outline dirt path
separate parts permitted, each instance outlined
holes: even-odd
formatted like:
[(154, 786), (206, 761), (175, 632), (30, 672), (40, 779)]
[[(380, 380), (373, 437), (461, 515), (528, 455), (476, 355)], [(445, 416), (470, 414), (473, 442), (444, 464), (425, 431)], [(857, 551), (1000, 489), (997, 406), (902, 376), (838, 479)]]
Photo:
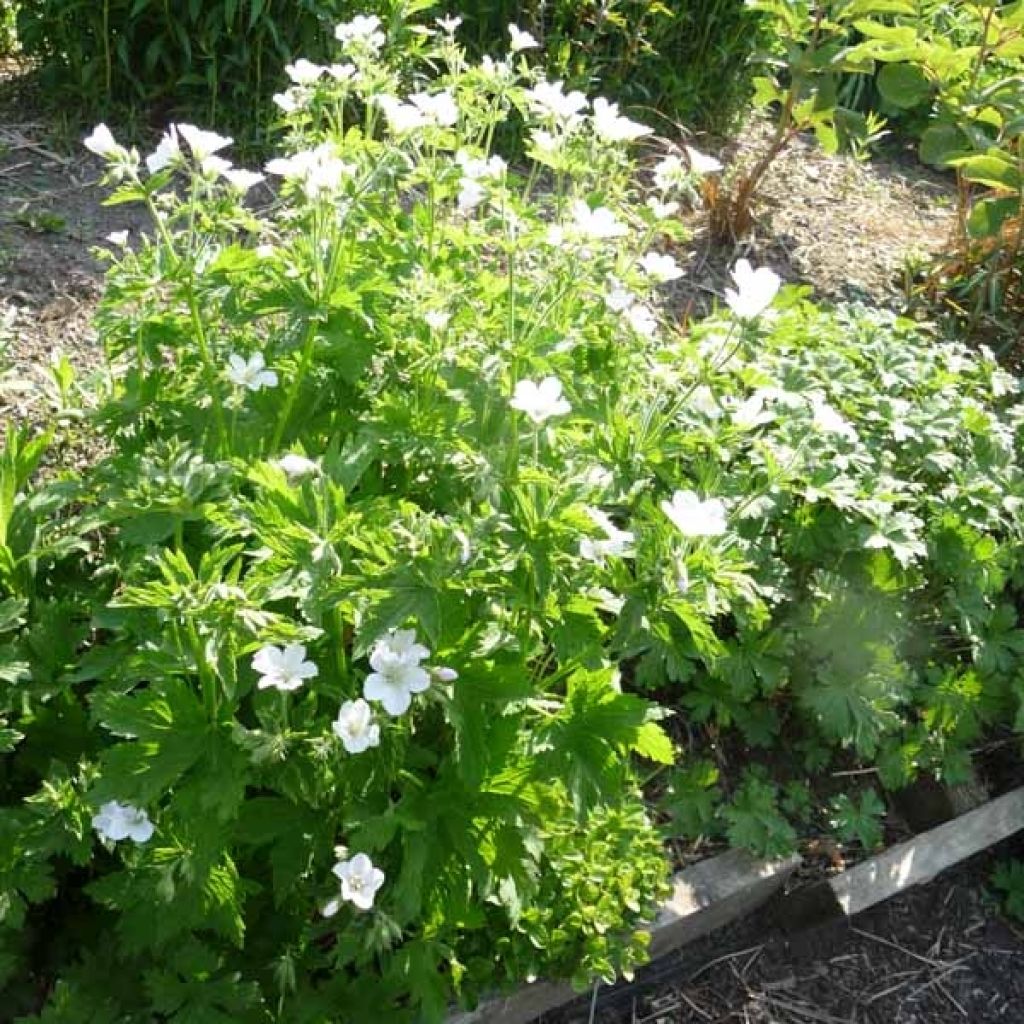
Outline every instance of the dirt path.
[(103, 267), (91, 252), (112, 230), (137, 229), (141, 221), (133, 207), (103, 207), (104, 189), (97, 185), (100, 166), (87, 152), (62, 154), (50, 140), (46, 125), (37, 122), (15, 123), (0, 120), (0, 374), (9, 371), (0, 381), (0, 421), (39, 421), (51, 403), (48, 367), (53, 358), (64, 352), (82, 376), (97, 368), (102, 361), (91, 319), (102, 291)]

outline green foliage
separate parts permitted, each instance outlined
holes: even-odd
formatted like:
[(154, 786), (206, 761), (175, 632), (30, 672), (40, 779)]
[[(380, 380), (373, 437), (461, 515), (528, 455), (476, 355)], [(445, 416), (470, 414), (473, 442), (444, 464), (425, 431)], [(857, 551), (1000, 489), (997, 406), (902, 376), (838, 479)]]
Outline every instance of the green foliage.
[[(82, 1019), (440, 1021), (450, 1006), (535, 975), (570, 976), (579, 986), (632, 969), (644, 952), (642, 932), (664, 890), (667, 862), (638, 780), (665, 773), (674, 825), (688, 834), (725, 831), (732, 842), (775, 857), (791, 850), (810, 799), (800, 782), (750, 770), (737, 784), (697, 757), (676, 770), (665, 718), (683, 733), (720, 733), (736, 750), (785, 744), (823, 772), (834, 758), (871, 764), (894, 786), (923, 769), (954, 778), (982, 728), (1022, 720), (1021, 546), (1024, 535), (1021, 386), (986, 353), (939, 341), (908, 320), (855, 307), (823, 312), (792, 288), (759, 316), (725, 313), (682, 331), (658, 300), (658, 286), (680, 271), (664, 252), (679, 230), (648, 200), (623, 137), (643, 130), (552, 85), (528, 61), (471, 63), (457, 41), (360, 21), (339, 54), (353, 69), (294, 84), (272, 203), (244, 202), (255, 182), (225, 161), (226, 140), (180, 123), (146, 159), (97, 128), (87, 144), (104, 159), (114, 203), (140, 203), (153, 226), (103, 254), (111, 265), (97, 323), (110, 370), (93, 419), (109, 445), (82, 476), (37, 481), (44, 441), (10, 432), (0, 459), (4, 560), (0, 581), (0, 825), (0, 963), (13, 981), (13, 1013), (45, 1021)], [(530, 158), (510, 170), (491, 147), (511, 125), (525, 125)], [(684, 174), (656, 192), (662, 202), (693, 184)], [(860, 804), (848, 814), (863, 833), (873, 808)]]
[(479, 4), (459, 3), (447, 5), (466, 16), (468, 36), (484, 51), (500, 48), (510, 22), (530, 31), (544, 48), (548, 72), (584, 89), (599, 89), (602, 93), (661, 114), (667, 118), (721, 133), (733, 125), (750, 96), (749, 58), (762, 35), (758, 19), (741, 0), (582, 0), (488, 0)]
[(1024, 84), (1019, 73), (1024, 52), (1024, 5), (980, 2), (957, 4), (955, 32), (950, 32), (949, 14), (941, 9), (927, 12), (895, 11), (893, 19), (865, 19), (856, 24), (864, 39), (853, 52), (880, 65), (878, 85), (882, 98), (897, 109), (927, 110), (927, 119), (921, 124), (919, 152), (925, 162), (953, 169), (959, 179), (956, 250), (946, 261), (947, 286), (957, 304), (965, 306), (972, 322), (985, 312), (1017, 314), (1016, 331), (1024, 320), (1024, 259), (1021, 246), (1024, 227), (1024, 118)]
[(868, 852), (882, 846), (883, 834), (880, 820), (885, 812), (885, 806), (875, 789), (866, 789), (859, 794), (859, 798), (855, 799), (844, 793), (833, 799), (831, 807), (831, 823), (841, 840), (848, 843), (856, 839)]
[(783, 857), (793, 852), (796, 844), (796, 833), (780, 809), (777, 787), (754, 771), (750, 771), (730, 803), (724, 809), (728, 837), (732, 845), (745, 848), (762, 857), (775, 858)]
[(694, 839), (717, 832), (717, 817), (722, 796), (718, 784), (720, 772), (711, 761), (699, 760), (681, 767), (672, 773), (661, 804), (663, 810), (671, 817), (665, 829), (669, 834)]
[(1019, 920), (1024, 920), (1024, 863), (1016, 859), (999, 862), (992, 873), (992, 883), (1003, 895), (1003, 905), (1006, 913)]
[(266, 99), (282, 82), (284, 64), (298, 53), (322, 53), (332, 24), (353, 5), (342, 0), (196, 0), (171, 4), (158, 0), (19, 0), (16, 11), (18, 40), (24, 53), (43, 62), (43, 84), (50, 97), (94, 113), (128, 102), (176, 113), (185, 112), (219, 125), (252, 130), (254, 117), (267, 129)]
[(0, 0), (0, 57), (8, 56), (16, 53), (18, 49), (18, 43), (16, 31), (16, 23), (17, 5), (16, 0)]
[(883, 133), (884, 122), (867, 118), (839, 102), (839, 84), (845, 76), (865, 71), (868, 64), (848, 44), (848, 35), (862, 19), (881, 16), (912, 5), (901, 0), (838, 0), (811, 5), (804, 0), (748, 0), (747, 6), (765, 19), (764, 47), (756, 60), (761, 72), (754, 79), (754, 102), (758, 107), (778, 106), (777, 129), (762, 151), (747, 166), (734, 171), (727, 188), (712, 193), (711, 227), (718, 238), (743, 237), (752, 227), (753, 207), (761, 182), (774, 161), (799, 132), (813, 132), (826, 152), (836, 152), (842, 142), (859, 154)]
[(375, 13), (395, 27), (401, 16), (428, 9), (467, 19), (461, 32), (478, 54), (507, 51), (509, 22), (532, 32), (544, 48), (547, 71), (582, 89), (596, 88), (629, 104), (660, 112), (667, 119), (721, 131), (733, 124), (751, 92), (747, 61), (758, 39), (758, 22), (741, 0), (692, 0), (670, 4), (657, 0), (557, 0), (489, 0), (485, 3), (394, 0), (209, 0), (169, 4), (161, 0), (22, 0), (17, 7), (18, 32), (26, 54), (43, 61), (46, 92), (93, 115), (127, 102), (230, 129), (250, 142), (265, 143), (269, 127), (267, 100), (285, 85), (284, 66), (300, 56), (320, 61), (328, 55), (334, 22), (360, 12)]
[[(954, 253), (945, 255), (936, 273), (956, 308), (965, 311), (973, 325), (986, 313), (1024, 314), (1024, 267), (1021, 260), (1024, 219), (1024, 178), (1021, 174), (1024, 94), (1019, 67), (1024, 53), (1024, 4), (980, 2), (951, 5), (931, 0), (844, 0), (812, 6), (797, 0), (754, 0), (751, 6), (773, 19), (777, 42), (768, 60), (775, 71), (756, 80), (756, 102), (780, 108), (776, 133), (756, 165), (738, 175), (732, 189), (715, 198), (712, 223), (719, 234), (742, 233), (750, 227), (750, 205), (766, 170), (796, 132), (813, 130), (825, 151), (834, 151), (844, 140), (856, 151), (881, 132), (880, 115), (895, 115), (920, 138), (919, 155), (924, 162), (955, 170), (959, 186)], [(872, 107), (864, 95), (877, 93), (879, 101)]]

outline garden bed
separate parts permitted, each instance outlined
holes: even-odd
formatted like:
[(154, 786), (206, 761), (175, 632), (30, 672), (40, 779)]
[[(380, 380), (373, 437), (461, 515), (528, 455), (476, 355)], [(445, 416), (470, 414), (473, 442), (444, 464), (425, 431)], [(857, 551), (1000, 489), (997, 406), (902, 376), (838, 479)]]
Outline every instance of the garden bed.
[[(1019, 441), (1024, 424), (1019, 385), (989, 354), (937, 339), (883, 307), (822, 308), (734, 250), (719, 310), (687, 324), (662, 287), (686, 275), (668, 251), (683, 232), (674, 212), (697, 193), (703, 171), (673, 160), (638, 168), (619, 143), (647, 132), (610, 105), (543, 80), (528, 63), (467, 67), (449, 24), (423, 38), (443, 76), (412, 79), (405, 50), (390, 64), (381, 20), (363, 17), (337, 27), (347, 64), (292, 67), (284, 154), (257, 169), (231, 163), (231, 140), (185, 123), (170, 127), (151, 153), (136, 152), (99, 124), (84, 142), (104, 163), (113, 201), (147, 208), (152, 228), (106, 241), (111, 268), (95, 318), (110, 373), (78, 397), (67, 366), (35, 378), (16, 417), (66, 436), (87, 412), (107, 445), (87, 452), (77, 479), (36, 474), (47, 440), (10, 430), (0, 461), (0, 740), (5, 746), (0, 868), (12, 913), (0, 938), (19, 1013), (45, 1013), (62, 999), (113, 1001), (122, 1017), (215, 1012), (227, 1019), (327, 1019), (342, 1005), (353, 1019), (442, 1021), (449, 1008), (534, 976), (612, 979), (643, 962), (647, 923), (665, 895), (664, 836), (691, 838), (654, 929), (656, 954), (745, 914), (796, 870), (795, 845), (827, 824), (866, 851), (893, 839), (873, 777), (890, 792), (924, 774), (965, 779), (973, 744), (1019, 719)], [(853, 858), (819, 833), (812, 918), (868, 904), (877, 868), (894, 892), (1019, 827), (1020, 798), (1013, 793), (842, 872)], [(18, 274), (41, 265), (33, 241), (66, 231), (55, 198), (10, 165), (11, 179), (37, 196), (5, 228), (27, 233)], [(521, 1021), (568, 993), (541, 984), (463, 1019)], [(488, 145), (514, 115), (528, 126), (532, 167), (510, 167)], [(52, 949), (52, 939), (114, 920), (115, 941), (93, 954)], [(18, 131), (10, 137), (69, 176), (75, 163)], [(973, 843), (947, 848), (962, 825), (994, 818)], [(707, 838), (749, 850), (702, 860)], [(40, 362), (31, 340), (16, 340), (16, 360)], [(253, 201), (271, 178), (274, 203)], [(19, 308), (12, 334), (32, 331)]]

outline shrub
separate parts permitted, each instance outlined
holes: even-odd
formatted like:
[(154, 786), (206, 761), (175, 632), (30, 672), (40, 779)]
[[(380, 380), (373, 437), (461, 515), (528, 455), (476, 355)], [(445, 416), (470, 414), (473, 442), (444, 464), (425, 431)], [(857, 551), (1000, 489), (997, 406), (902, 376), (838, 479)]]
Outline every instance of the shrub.
[(549, 50), (549, 70), (585, 89), (595, 85), (625, 101), (654, 108), (673, 118), (716, 129), (728, 127), (750, 94), (746, 63), (755, 41), (757, 24), (740, 0), (694, 0), (669, 6), (657, 0), (625, 0), (545, 3), (496, 0), (481, 4), (457, 0), (380, 0), (361, 6), (350, 0), (227, 0), (169, 5), (161, 0), (23, 0), (18, 9), (18, 30), (26, 53), (43, 61), (46, 90), (53, 95), (94, 112), (127, 100), (166, 113), (190, 114), (261, 140), (267, 131), (266, 101), (282, 83), (284, 65), (298, 56), (324, 59), (333, 22), (366, 6), (396, 27), (402, 16), (425, 10), (464, 14), (478, 54), (506, 48), (510, 21), (530, 29)]
[(767, 148), (752, 165), (735, 171), (726, 187), (709, 189), (712, 228), (718, 236), (744, 235), (752, 224), (752, 204), (767, 168), (799, 130), (813, 130), (826, 150), (834, 150), (843, 138), (856, 148), (878, 137), (881, 124), (870, 110), (866, 117), (842, 104), (857, 97), (849, 75), (872, 79), (889, 109), (921, 112), (919, 155), (924, 162), (954, 170), (958, 183), (956, 229), (936, 275), (974, 327), (987, 314), (1011, 313), (1009, 332), (1015, 339), (1024, 310), (1024, 194), (1020, 170), (1023, 127), (1019, 113), (1024, 99), (1018, 65), (1024, 52), (1024, 4), (964, 3), (952, 11), (945, 5), (869, 0), (809, 6), (797, 0), (751, 0), (751, 5), (773, 21), (776, 38), (776, 70), (755, 80), (758, 103), (779, 105), (777, 128)]
[(684, 123), (719, 132), (729, 129), (751, 95), (749, 59), (759, 39), (759, 20), (741, 0), (686, 0), (670, 3), (653, 0), (615, 0), (611, 2), (559, 0), (552, 4), (536, 0), (490, 0), (482, 5), (455, 5), (466, 14), (469, 33), (475, 32), (484, 51), (501, 39), (510, 21), (529, 29), (546, 49), (549, 74), (565, 77), (580, 88), (596, 87), (628, 103), (646, 107)]
[(324, 48), (325, 28), (350, 5), (343, 0), (211, 0), (170, 4), (159, 0), (18, 0), (17, 34), (25, 54), (42, 62), (43, 89), (52, 100), (94, 113), (127, 103), (165, 112), (189, 112), (213, 122), (234, 127), (247, 126), (258, 140), (266, 130), (265, 101), (281, 79), (283, 65), (297, 53), (316, 53)]
[(919, 155), (923, 161), (955, 171), (958, 187), (957, 220), (951, 250), (944, 260), (945, 283), (959, 308), (964, 306), (975, 324), (985, 314), (1013, 314), (1009, 330), (1015, 338), (1024, 322), (1024, 178), (1021, 173), (1024, 129), (1020, 114), (1024, 101), (1024, 84), (1019, 69), (1024, 50), (1024, 8), (1022, 4), (963, 3), (958, 8), (952, 41), (945, 17), (913, 18), (908, 10), (895, 18), (895, 25), (872, 19), (858, 25), (865, 38), (855, 52), (879, 63), (878, 88), (888, 103), (901, 109), (930, 108), (930, 115), (920, 135)]

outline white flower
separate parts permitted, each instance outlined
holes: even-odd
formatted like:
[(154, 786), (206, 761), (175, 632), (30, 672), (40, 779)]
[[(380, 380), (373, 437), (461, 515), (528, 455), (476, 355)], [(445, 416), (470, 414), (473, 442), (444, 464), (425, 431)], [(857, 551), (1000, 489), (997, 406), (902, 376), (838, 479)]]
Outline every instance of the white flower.
[(352, 166), (333, 156), (324, 155), (308, 169), (305, 177), (304, 190), (308, 198), (315, 199), (321, 196), (333, 194), (339, 190), (344, 180), (350, 176), (354, 170)]
[(472, 156), (464, 150), (459, 150), (454, 158), (462, 170), (463, 177), (472, 180), (494, 179), (501, 178), (507, 170), (507, 163), (499, 156), (492, 156), (486, 159)]
[(450, 89), (434, 93), (420, 92), (410, 95), (409, 102), (418, 109), (430, 123), (444, 127), (449, 127), (458, 123), (459, 111), (453, 94)]
[(101, 805), (99, 812), (93, 817), (91, 823), (102, 839), (113, 842), (129, 838), (138, 843), (145, 843), (153, 836), (155, 829), (146, 812), (129, 804), (122, 804), (116, 801), (110, 801)]
[(475, 180), (463, 179), (457, 201), (458, 210), (463, 213), (469, 213), (483, 202), (487, 195), (487, 189)]
[(378, 746), (380, 739), (380, 726), (373, 721), (372, 709), (366, 701), (360, 698), (354, 701), (345, 701), (340, 707), (337, 718), (332, 725), (332, 730), (340, 739), (346, 751), (351, 754), (364, 753), (368, 748)]
[(394, 133), (402, 134), (422, 128), (428, 123), (428, 119), (421, 110), (411, 104), (403, 102), (393, 96), (385, 94), (376, 97), (376, 101), (383, 110), (389, 126)]
[(550, 82), (542, 80), (531, 89), (526, 91), (525, 95), (532, 109), (541, 116), (553, 118), (571, 126), (579, 122), (578, 113), (587, 106), (587, 98), (582, 92), (574, 90), (566, 94), (561, 81)]
[(509, 23), (508, 30), (511, 38), (510, 49), (513, 53), (520, 52), (525, 50), (539, 47), (539, 43), (529, 32), (521, 30), (515, 24)]
[(596, 135), (608, 142), (628, 142), (652, 133), (653, 129), (619, 114), (618, 105), (598, 96), (593, 102), (593, 125)]
[(112, 232), (105, 236), (105, 240), (118, 247), (126, 247), (128, 243), (129, 233), (127, 230)]
[(457, 123), (459, 112), (454, 96), (449, 89), (436, 93), (421, 92), (410, 95), (409, 102), (403, 102), (394, 96), (386, 94), (377, 97), (376, 101), (383, 110), (392, 131), (399, 134), (413, 131), (428, 126), (449, 127)]
[(680, 157), (672, 155), (666, 157), (659, 162), (654, 169), (653, 178), (656, 188), (663, 193), (680, 186), (685, 185), (688, 179), (688, 170), (682, 161)]
[(679, 211), (679, 203), (675, 201), (664, 202), (655, 197), (650, 197), (647, 201), (647, 206), (652, 212), (656, 219), (661, 220), (669, 217)]
[(605, 535), (604, 539), (586, 538), (580, 539), (579, 550), (580, 556), (587, 560), (602, 564), (608, 556), (627, 558), (633, 556), (634, 533), (620, 530), (601, 509), (586, 508), (587, 515)]
[(652, 252), (648, 252), (639, 262), (641, 269), (656, 282), (665, 283), (676, 280), (683, 276), (683, 271), (671, 255)]
[(510, 78), (513, 74), (511, 66), (508, 60), (502, 60), (496, 61), (488, 55), (485, 54), (481, 59), (479, 70), (483, 76), (493, 80), (499, 81)]
[(326, 70), (329, 75), (337, 81), (342, 83), (354, 80), (358, 75), (358, 70), (353, 64), (347, 63), (336, 63), (328, 66)]
[(731, 273), (736, 289), (726, 288), (725, 293), (726, 303), (735, 315), (742, 319), (754, 319), (761, 315), (771, 304), (779, 290), (781, 283), (780, 277), (768, 267), (760, 267), (754, 270), (747, 259), (739, 259)]
[(91, 134), (84, 138), (83, 145), (91, 152), (104, 159), (111, 159), (126, 156), (126, 150), (116, 142), (107, 126), (101, 122), (94, 129)]
[(488, 195), (479, 181), (503, 177), (507, 169), (505, 161), (500, 156), (493, 156), (487, 159), (470, 156), (464, 149), (456, 153), (455, 162), (461, 167), (463, 176), (460, 185), (460, 192), (458, 198), (458, 208), (460, 212), (467, 213), (476, 208)]
[(455, 669), (449, 667), (442, 666), (431, 669), (431, 673), (436, 680), (443, 683), (453, 682), (459, 678), (458, 673)]
[(381, 21), (377, 15), (357, 15), (350, 22), (338, 24), (335, 29), (335, 36), (343, 45), (347, 49), (357, 50), (362, 49), (370, 53), (376, 53), (384, 44), (386, 40), (385, 35), (380, 31)]
[(734, 409), (731, 416), (732, 424), (742, 430), (751, 430), (776, 418), (774, 413), (764, 408), (766, 395), (761, 391), (757, 391)]
[(651, 338), (656, 334), (658, 326), (656, 318), (651, 308), (643, 304), (638, 303), (626, 309), (624, 317), (635, 332), (643, 337)]
[(538, 383), (528, 380), (517, 381), (514, 394), (509, 403), (511, 407), (524, 413), (538, 426), (551, 417), (569, 413), (571, 408), (567, 400), (562, 397), (562, 385), (555, 377), (547, 377)]
[(585, 200), (577, 199), (572, 204), (573, 227), (578, 234), (587, 239), (603, 239), (621, 237), (629, 233), (627, 226), (618, 220), (612, 211), (606, 207), (591, 208)]
[(446, 16), (444, 17), (436, 18), (435, 22), (444, 33), (450, 36), (454, 34), (462, 23), (463, 19), (459, 16)]
[(684, 537), (718, 536), (726, 532), (727, 527), (724, 503), (717, 499), (700, 500), (694, 492), (677, 490), (673, 495), (671, 502), (663, 500), (660, 505), (662, 510)]
[(712, 420), (720, 419), (723, 414), (722, 408), (716, 400), (710, 387), (706, 385), (699, 385), (690, 396), (690, 405), (698, 412), (705, 417)]
[(297, 453), (288, 453), (275, 461), (275, 465), (280, 469), (291, 479), (299, 479), (319, 473), (319, 467), (317, 463)]
[(265, 180), (264, 176), (258, 172), (254, 172), (244, 169), (227, 168), (222, 172), (225, 179), (234, 189), (241, 193), (245, 193), (251, 188)]
[(291, 81), (300, 86), (314, 85), (328, 70), (325, 66), (315, 64), (305, 58), (301, 58), (293, 64), (285, 64), (285, 71)]
[(359, 853), (349, 860), (339, 861), (332, 870), (335, 875), (340, 881), (340, 890), (339, 897), (331, 900), (324, 906), (322, 912), (325, 917), (334, 916), (338, 911), (342, 902), (350, 902), (362, 910), (369, 910), (373, 905), (375, 897), (385, 878), (384, 873), (373, 865), (367, 854)]
[(232, 353), (229, 357), (225, 375), (230, 382), (237, 387), (247, 389), (253, 392), (257, 392), (265, 387), (269, 388), (278, 386), (278, 378), (275, 371), (265, 369), (265, 361), (263, 355), (257, 351), (247, 360), (237, 353)]
[(188, 144), (196, 161), (201, 163), (208, 157), (218, 152), (232, 143), (232, 138), (220, 135), (215, 132), (203, 130), (189, 124), (176, 124), (177, 132)]
[(312, 200), (324, 195), (329, 195), (339, 190), (343, 181), (354, 173), (355, 168), (337, 157), (332, 143), (325, 142), (313, 149), (300, 151), (287, 158), (276, 158), (266, 163), (265, 170), (269, 173), (293, 181), (301, 182), (306, 196)]
[(318, 674), (318, 668), (313, 662), (306, 660), (306, 647), (301, 644), (290, 644), (282, 649), (272, 645), (267, 645), (260, 649), (252, 659), (252, 669), (261, 675), (257, 685), (258, 689), (272, 688), (284, 692), (292, 691), (301, 687), (306, 679), (315, 678)]
[(175, 128), (172, 124), (167, 132), (163, 134), (154, 152), (144, 158), (147, 168), (151, 174), (155, 174), (169, 166), (173, 165), (180, 159), (181, 155)]
[(687, 145), (684, 147), (689, 160), (690, 167), (696, 174), (703, 175), (717, 173), (723, 170), (723, 166), (721, 162), (712, 156), (705, 154), (694, 148)]
[(551, 160), (558, 155), (565, 143), (565, 137), (542, 129), (534, 129), (530, 135), (530, 141), (534, 149), (536, 158), (542, 160)]
[(626, 312), (636, 301), (635, 295), (623, 286), (617, 278), (611, 275), (608, 279), (608, 289), (603, 298), (608, 308), (614, 312)]
[(369, 659), (373, 672), (364, 680), (363, 695), (367, 700), (380, 702), (387, 713), (393, 717), (403, 714), (409, 708), (413, 694), (425, 691), (430, 686), (430, 675), (419, 663), (430, 654), (428, 649), (416, 641), (415, 631), (410, 629), (389, 632), (377, 640)]
[(424, 314), (423, 319), (432, 330), (439, 331), (444, 330), (447, 326), (451, 318), (449, 313), (438, 310), (430, 310)]
[(218, 176), (225, 176), (232, 172), (232, 163), (228, 160), (215, 155), (204, 157), (200, 164), (200, 169), (204, 175), (212, 179)]
[(550, 246), (556, 248), (562, 248), (565, 244), (565, 231), (558, 225), (550, 225), (545, 234), (545, 243)]
[(286, 114), (293, 113), (302, 107), (308, 98), (308, 94), (305, 90), (293, 87), (283, 92), (275, 93), (272, 98), (273, 103)]

